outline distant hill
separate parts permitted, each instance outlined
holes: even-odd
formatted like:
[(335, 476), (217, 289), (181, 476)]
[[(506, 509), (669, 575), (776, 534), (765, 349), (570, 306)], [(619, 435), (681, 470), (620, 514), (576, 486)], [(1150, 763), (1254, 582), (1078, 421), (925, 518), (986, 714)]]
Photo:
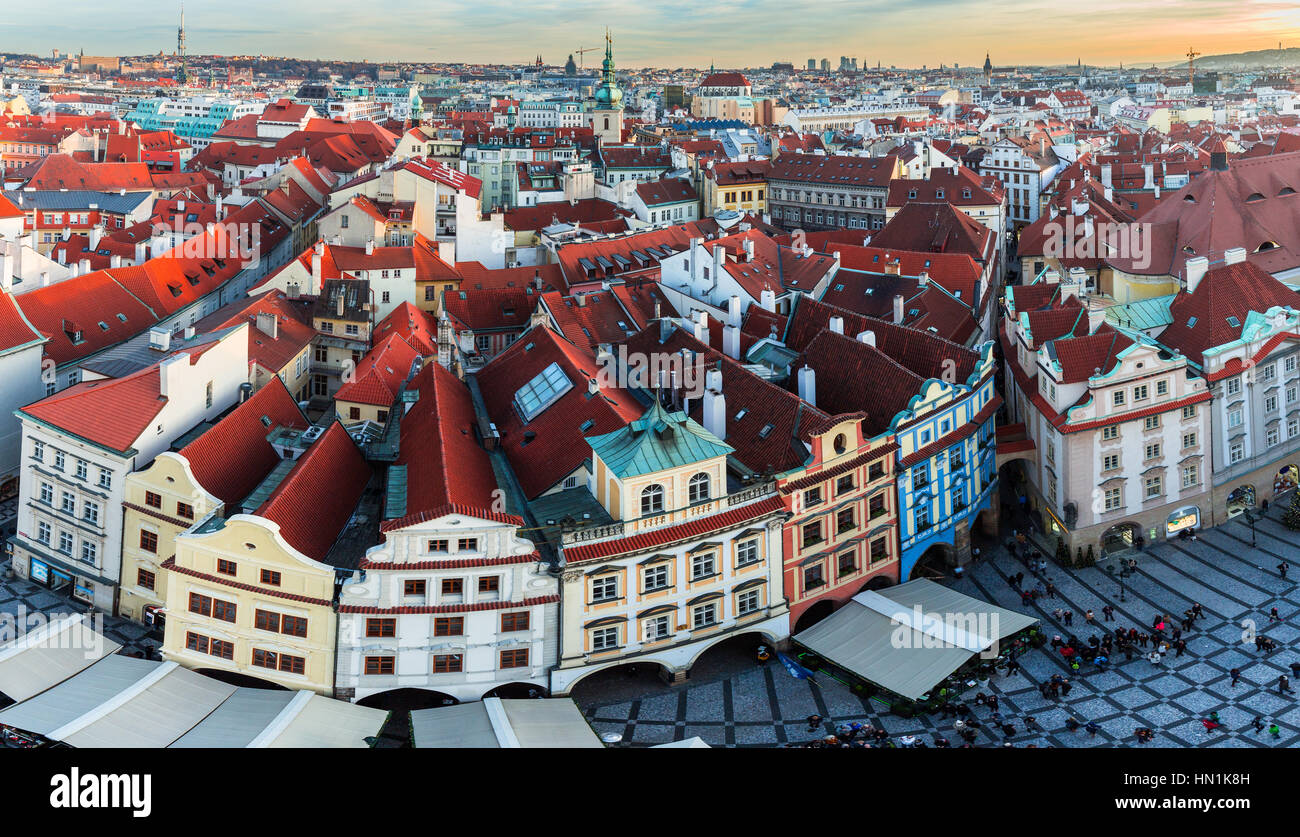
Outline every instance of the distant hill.
[[(1261, 68), (1293, 67), (1300, 66), (1300, 46), (1282, 49), (1270, 49), (1218, 55), (1203, 56), (1196, 59), (1195, 63), (1197, 70), (1227, 70)], [(1169, 68), (1186, 67), (1186, 60), (1162, 65)]]

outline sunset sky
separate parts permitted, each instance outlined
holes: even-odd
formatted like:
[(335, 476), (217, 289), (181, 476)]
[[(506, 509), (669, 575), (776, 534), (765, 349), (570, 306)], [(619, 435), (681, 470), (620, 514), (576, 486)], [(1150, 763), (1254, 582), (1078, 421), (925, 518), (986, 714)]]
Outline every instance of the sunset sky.
[[(1086, 3), (1039, 0), (741, 0), (719, 4), (685, 0), (637, 2), (629, 0), (477, 0), (471, 3), (442, 0), (389, 0), (380, 4), (338, 3), (331, 0), (192, 0), (184, 5), (190, 53), (255, 54), (379, 61), (526, 62), (540, 51), (548, 63), (558, 64), (580, 46), (600, 46), (605, 24), (613, 29), (618, 66), (762, 66), (785, 60), (801, 66), (809, 57), (828, 58), (836, 68), (840, 54), (886, 65), (982, 64), (986, 50), (995, 64), (1056, 63), (1129, 64), (1178, 61), (1190, 45), (1206, 55), (1300, 45), (1300, 3), (1269, 0), (1100, 0)], [(117, 0), (108, 8), (99, 0), (62, 0), (57, 15), (37, 13), (36, 7), (0, 18), (0, 52), (49, 54), (52, 49), (101, 55), (136, 54), (174, 50), (179, 4), (156, 0)], [(587, 67), (599, 62), (596, 52), (587, 54)]]

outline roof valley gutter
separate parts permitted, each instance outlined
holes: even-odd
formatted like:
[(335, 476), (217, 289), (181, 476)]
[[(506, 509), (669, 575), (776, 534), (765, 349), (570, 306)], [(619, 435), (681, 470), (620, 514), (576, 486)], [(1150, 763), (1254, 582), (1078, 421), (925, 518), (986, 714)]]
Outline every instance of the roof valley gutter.
[(504, 749), (520, 749), (521, 745), (514, 732), (500, 698), (488, 697), (482, 701), (497, 740), (500, 747)]
[(60, 741), (94, 723), (141, 694), (174, 670), (180, 667), (174, 660), (162, 663), (137, 681), (108, 700), (46, 735), (51, 740)]
[(309, 690), (300, 690), (295, 696), (280, 712), (263, 731), (247, 744), (245, 748), (268, 748), (288, 727), (302, 712), (315, 693)]

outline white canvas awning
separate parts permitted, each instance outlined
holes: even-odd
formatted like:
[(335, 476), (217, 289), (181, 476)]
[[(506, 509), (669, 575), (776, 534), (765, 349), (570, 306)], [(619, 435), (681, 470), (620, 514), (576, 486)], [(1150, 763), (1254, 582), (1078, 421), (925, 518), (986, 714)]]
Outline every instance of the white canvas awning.
[(388, 712), (325, 697), (306, 691), (299, 691), (269, 725), (246, 746), (253, 748), (366, 748), (370, 746), (365, 739), (377, 736), (388, 717)]
[(708, 749), (712, 747), (697, 736), (686, 739), (652, 746), (651, 748), (675, 748), (698, 749)]
[(569, 698), (504, 700), (486, 697), (482, 702), (413, 711), (411, 717), (414, 745), (419, 748), (599, 748), (604, 746), (573, 701)]
[(164, 748), (186, 733), (224, 702), (236, 690), (234, 686), (202, 675), (171, 662), (163, 662), (152, 673), (99, 707), (49, 733), (47, 737), (80, 748)]
[(103, 705), (154, 672), (162, 663), (113, 654), (105, 657), (72, 677), (32, 698), (0, 711), (0, 723), (28, 732), (46, 736)]
[(274, 721), (295, 696), (295, 691), (260, 689), (241, 687), (193, 728), (169, 746), (173, 748), (245, 748)]
[(0, 648), (0, 692), (19, 703), (41, 693), (87, 668), (102, 658), (119, 650), (120, 646), (97, 632), (84, 613), (78, 613), (50, 622), (22, 636)]
[(827, 618), (791, 639), (832, 663), (901, 696), (917, 700), (972, 657), (1035, 623), (1039, 620), (968, 596), (924, 578), (878, 591), (864, 591)]

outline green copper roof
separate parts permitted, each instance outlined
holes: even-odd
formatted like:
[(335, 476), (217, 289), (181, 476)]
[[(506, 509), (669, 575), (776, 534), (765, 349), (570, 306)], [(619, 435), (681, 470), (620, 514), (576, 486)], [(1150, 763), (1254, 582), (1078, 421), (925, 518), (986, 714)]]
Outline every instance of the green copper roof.
[(735, 451), (682, 412), (668, 412), (656, 401), (641, 418), (612, 433), (587, 438), (593, 451), (615, 475), (622, 479), (665, 470), (728, 455)]
[(1175, 295), (1166, 295), (1110, 306), (1105, 311), (1106, 321), (1118, 326), (1126, 326), (1134, 329), (1141, 330), (1166, 326), (1172, 323), (1172, 315), (1169, 310)]

